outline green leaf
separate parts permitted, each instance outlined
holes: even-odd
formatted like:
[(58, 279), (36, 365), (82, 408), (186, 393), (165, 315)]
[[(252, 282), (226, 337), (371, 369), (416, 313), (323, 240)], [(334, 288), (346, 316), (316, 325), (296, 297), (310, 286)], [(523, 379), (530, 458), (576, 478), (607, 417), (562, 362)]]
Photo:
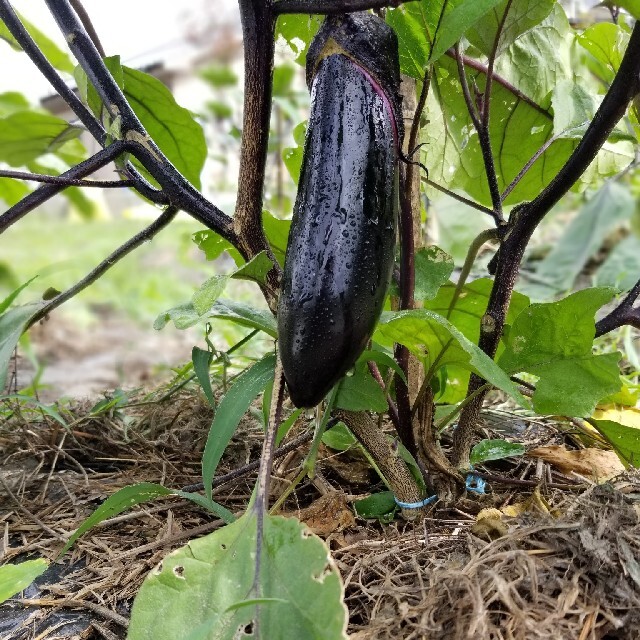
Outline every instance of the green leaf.
[(0, 119), (0, 160), (14, 167), (23, 166), (42, 155), (56, 150), (69, 140), (80, 136), (83, 130), (81, 127), (69, 124), (66, 120), (51, 115), (33, 111), (20, 111)]
[(244, 260), (236, 249), (224, 238), (212, 230), (203, 230), (193, 234), (193, 240), (200, 250), (204, 252), (206, 260), (216, 260), (225, 250), (232, 258), (237, 266), (244, 264)]
[(277, 323), (275, 318), (269, 310), (263, 309), (257, 309), (243, 303), (234, 301), (229, 299), (219, 299), (214, 304), (209, 313), (209, 317), (228, 320), (236, 324), (253, 329), (258, 329), (265, 332), (273, 338), (277, 338)]
[(31, 396), (22, 394), (9, 394), (0, 396), (0, 400), (15, 400), (38, 407), (39, 410), (52, 418), (64, 427), (68, 426), (66, 421), (54, 407), (40, 402), (35, 398)]
[(502, 51), (516, 41), (518, 37), (539, 24), (548, 16), (556, 4), (556, 0), (503, 0), (494, 4), (491, 11), (485, 11), (479, 21), (475, 21), (475, 26), (465, 34), (469, 41), (485, 55), (490, 55), (495, 45), (496, 37), (500, 29), (500, 36), (496, 54), (500, 55)]
[[(488, 278), (481, 278), (468, 283), (464, 286), (453, 310), (449, 316), (449, 320), (471, 343), (478, 344), (480, 333), (481, 320), (486, 310), (493, 285), (493, 281)], [(446, 367), (446, 387), (438, 401), (452, 404), (456, 403), (465, 398), (469, 376), (469, 371), (451, 364)], [(446, 317), (455, 291), (455, 285), (450, 283), (442, 286), (434, 300), (424, 302), (424, 307)], [(515, 319), (530, 303), (527, 297), (514, 290), (506, 319), (506, 324), (511, 324)], [(498, 348), (497, 356), (504, 350), (502, 341)]]
[(607, 22), (602, 22), (589, 27), (581, 34), (577, 36), (578, 43), (600, 64), (600, 70), (604, 72), (602, 79), (606, 82), (611, 82), (619, 67), (629, 40), (629, 34), (619, 25)]
[(0, 93), (0, 117), (4, 117), (19, 111), (24, 111), (30, 108), (29, 100), (22, 94), (15, 91), (7, 92)]
[(589, 199), (569, 224), (559, 240), (555, 241), (552, 250), (538, 265), (536, 273), (548, 286), (536, 283), (527, 287), (527, 291), (540, 298), (551, 297), (557, 292), (570, 290), (586, 263), (597, 251), (610, 231), (622, 222), (629, 219), (635, 211), (636, 204), (628, 189), (613, 181), (608, 181), (600, 190)]
[(436, 246), (419, 249), (415, 254), (415, 290), (414, 295), (417, 300), (430, 300), (436, 296), (440, 287), (447, 282), (453, 270), (454, 266), (453, 259), (444, 251)]
[(0, 197), (8, 206), (12, 206), (24, 198), (30, 191), (29, 187), (25, 183), (24, 181), (11, 178), (0, 177)]
[(214, 63), (199, 71), (198, 74), (201, 78), (210, 84), (216, 89), (236, 86), (238, 82), (238, 77), (229, 64), (225, 64)]
[(254, 399), (263, 391), (269, 380), (274, 378), (275, 358), (274, 354), (268, 354), (250, 368), (245, 370), (235, 381), (219, 404), (217, 411), (210, 428), (202, 460), (202, 474), (206, 496), (211, 500), (212, 492), (212, 481), (219, 462), (241, 419)]
[(595, 277), (595, 283), (599, 286), (612, 286), (623, 291), (630, 290), (636, 282), (640, 273), (640, 240), (636, 235), (631, 235), (624, 239), (618, 244), (611, 251), (604, 262), (597, 271)]
[(291, 220), (282, 220), (277, 218), (267, 211), (263, 211), (262, 222), (264, 231), (272, 251), (276, 259), (281, 266), (284, 266), (285, 256), (291, 224)]
[(262, 251), (251, 259), (251, 260), (240, 267), (230, 276), (235, 279), (241, 279), (253, 281), (259, 284), (265, 283), (267, 275), (274, 266), (272, 259), (268, 256), (266, 251)]
[(178, 105), (170, 90), (161, 82), (149, 74), (123, 66), (124, 80), (124, 93), (141, 122), (151, 137), (165, 155), (185, 178), (197, 189), (201, 188), (200, 175), (207, 156), (207, 147), (202, 127), (195, 120), (190, 111)]
[(508, 333), (505, 350), (498, 362), (507, 371), (513, 374), (523, 371), (539, 376), (533, 398), (534, 409), (539, 413), (555, 413), (571, 416), (581, 416), (590, 415), (600, 399), (619, 390), (621, 386), (618, 367), (619, 353), (592, 355), (592, 348), (595, 331), (594, 315), (597, 310), (612, 299), (614, 290), (606, 288), (592, 288), (575, 293), (558, 302), (531, 305), (517, 318)]
[(105, 520), (125, 511), (138, 504), (163, 496), (171, 495), (172, 491), (158, 484), (145, 482), (124, 487), (109, 497), (91, 514), (71, 536), (57, 557), (60, 558), (69, 550), (76, 540), (93, 527)]
[[(17, 13), (19, 18), (25, 28), (31, 36), (38, 47), (52, 65), (59, 70), (68, 73), (72, 73), (74, 68), (69, 56), (65, 53), (51, 40), (34, 25), (21, 14)], [(10, 32), (3, 21), (0, 19), (0, 39), (4, 40), (15, 50), (21, 51), (22, 49)]]
[(211, 407), (215, 410), (216, 404), (211, 384), (210, 373), (210, 367), (214, 354), (210, 351), (201, 349), (195, 345), (192, 350), (192, 360), (195, 373), (202, 389)]
[(371, 361), (388, 369), (392, 369), (400, 378), (406, 382), (406, 377), (404, 373), (393, 357), (384, 351), (380, 350), (365, 350), (359, 357), (357, 363), (367, 364)]
[(306, 64), (306, 56), (310, 42), (317, 32), (320, 26), (322, 17), (299, 14), (285, 14), (278, 16), (275, 33), (276, 39), (281, 36), (290, 47), (296, 57), (295, 62), (303, 66)]
[(559, 136), (581, 138), (583, 134), (582, 128), (590, 122), (597, 109), (597, 103), (594, 95), (577, 82), (563, 81), (556, 84), (553, 90), (551, 100), (554, 113), (554, 135)]
[(48, 560), (41, 558), (32, 560), (28, 560), (18, 564), (6, 564), (0, 567), (0, 604), (19, 593), (30, 585), (34, 580), (45, 572), (49, 565)]
[(481, 441), (473, 447), (470, 456), (470, 462), (474, 465), (481, 464), (488, 461), (523, 455), (526, 453), (526, 449), (523, 445), (515, 443), (511, 443), (504, 440), (492, 440), (486, 439)]
[[(111, 114), (105, 109), (103, 113), (103, 103), (102, 99), (82, 68), (79, 64), (74, 71), (74, 77), (77, 83), (81, 99), (90, 109), (97, 118), (104, 124), (107, 129), (111, 126)], [(124, 74), (119, 55), (102, 58), (103, 61), (120, 89), (124, 89)]]
[(7, 379), (9, 363), (20, 338), (28, 325), (32, 317), (40, 310), (44, 303), (40, 302), (16, 307), (9, 310), (0, 316), (0, 390), (5, 387)]
[(292, 83), (298, 70), (292, 65), (287, 63), (278, 65), (274, 69), (272, 87), (272, 95), (275, 97), (286, 97), (290, 95), (292, 91)]
[(282, 153), (283, 161), (293, 181), (297, 184), (299, 180), (303, 160), (305, 139), (308, 122), (305, 120), (293, 129), (293, 136), (297, 146), (293, 147), (284, 148)]
[(29, 280), (18, 287), (7, 296), (4, 300), (0, 301), (0, 314), (3, 314), (13, 303), (22, 291), (30, 285), (39, 276), (35, 276)]
[(232, 524), (204, 537), (191, 541), (184, 547), (168, 555), (146, 578), (134, 602), (128, 634), (129, 640), (230, 640), (241, 637), (255, 637), (251, 630), (259, 626), (261, 637), (276, 639), (346, 640), (347, 611), (343, 603), (343, 589), (339, 573), (324, 542), (310, 532), (306, 526), (293, 518), (265, 516), (258, 593), (254, 588), (254, 567), (257, 542), (257, 518), (251, 512)]
[(356, 439), (348, 429), (344, 423), (340, 422), (330, 429), (324, 432), (322, 439), (323, 444), (337, 451), (346, 451), (358, 443)]
[(609, 442), (622, 459), (636, 468), (640, 468), (640, 430), (636, 428), (623, 425), (613, 421), (605, 420), (592, 420), (598, 430)]
[(193, 493), (176, 490), (172, 490), (172, 494), (189, 500), (211, 512), (223, 520), (227, 524), (234, 522), (236, 518), (231, 512), (221, 505), (198, 493)]
[(335, 401), (335, 407), (351, 411), (372, 411), (378, 413), (383, 413), (387, 411), (388, 407), (384, 392), (372, 376), (365, 361), (354, 366), (352, 375), (347, 374), (339, 384), (338, 392)]
[(354, 502), (354, 507), (358, 515), (363, 518), (372, 519), (379, 519), (383, 521), (389, 521), (389, 516), (393, 516), (398, 507), (395, 502), (393, 492), (388, 491), (373, 494), (366, 498)]
[[(625, 10), (632, 16), (637, 19), (640, 19), (640, 0), (616, 0), (610, 4), (616, 6)], [(603, 2), (604, 5), (608, 4), (608, 2)]]
[[(504, 0), (464, 0), (448, 13), (443, 18), (434, 43), (429, 60), (432, 63), (438, 59), (451, 47), (465, 35), (470, 28), (484, 17), (489, 16), (484, 20), (491, 22), (491, 17), (499, 11), (493, 7), (505, 4)], [(513, 3), (518, 5), (518, 0)]]
[(383, 343), (397, 342), (404, 345), (422, 361), (427, 369), (436, 361), (436, 370), (444, 366), (454, 365), (474, 372), (498, 388), (503, 390), (523, 406), (527, 404), (507, 374), (476, 345), (467, 339), (450, 321), (436, 313), (425, 309), (383, 313), (374, 338)]

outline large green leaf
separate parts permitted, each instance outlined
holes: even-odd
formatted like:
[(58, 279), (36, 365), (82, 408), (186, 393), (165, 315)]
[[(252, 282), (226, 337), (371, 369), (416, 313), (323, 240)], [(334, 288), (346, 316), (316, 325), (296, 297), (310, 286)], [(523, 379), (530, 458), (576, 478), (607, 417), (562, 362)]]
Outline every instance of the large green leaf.
[(506, 338), (506, 349), (498, 361), (501, 367), (510, 373), (527, 372), (539, 377), (533, 399), (534, 409), (540, 413), (556, 413), (572, 416), (582, 416), (591, 414), (600, 399), (619, 390), (621, 386), (618, 366), (619, 352), (593, 356), (592, 350), (595, 328), (594, 316), (597, 310), (612, 299), (615, 290), (605, 288), (594, 288), (577, 292), (558, 302), (532, 305), (520, 314), (511, 327)]
[(589, 52), (600, 65), (602, 79), (606, 82), (611, 82), (620, 65), (629, 40), (629, 35), (621, 26), (606, 22), (602, 22), (591, 26), (578, 36), (578, 42), (585, 50)]
[(20, 111), (0, 119), (0, 161), (15, 167), (23, 166), (42, 155), (56, 150), (69, 140), (79, 137), (83, 130), (80, 126), (71, 125), (65, 120), (48, 114), (32, 111)]
[(225, 239), (214, 231), (206, 229), (193, 234), (193, 241), (205, 255), (206, 260), (215, 260), (226, 251), (233, 259), (237, 266), (242, 265), (245, 261), (235, 247)]
[[(432, 90), (427, 101), (427, 117), (430, 125), (424, 129), (426, 145), (421, 156), (433, 180), (452, 189), (461, 189), (477, 201), (487, 205), (491, 204), (481, 150), (463, 96), (454, 61), (444, 56), (436, 66), (432, 79)], [(553, 122), (548, 113), (517, 97), (504, 86), (497, 82), (492, 85), (492, 106), (490, 128), (490, 140), (494, 152), (498, 184), (501, 191), (512, 182), (531, 158), (554, 135)], [(535, 198), (556, 175), (577, 145), (577, 140), (564, 138), (555, 141), (537, 160), (506, 199), (508, 205)], [(578, 184), (577, 188), (617, 172), (628, 164), (633, 156), (633, 144), (627, 141), (607, 142)], [(480, 71), (472, 70), (467, 73), (477, 85), (481, 92), (484, 88), (486, 77)]]
[(29, 102), (25, 96), (18, 92), (13, 91), (9, 92), (0, 93), (0, 117), (4, 117), (16, 112), (28, 110), (30, 106)]
[(470, 341), (447, 318), (426, 309), (383, 313), (375, 335), (377, 341), (388, 344), (395, 342), (404, 345), (422, 361), (428, 370), (435, 362), (436, 370), (444, 366), (453, 365), (476, 373), (498, 388), (503, 390), (520, 403), (526, 406), (526, 402), (506, 373), (475, 344)]
[(317, 32), (321, 23), (321, 19), (317, 16), (312, 16), (300, 14), (285, 14), (279, 16), (276, 25), (275, 35), (284, 39), (296, 56), (295, 61), (299, 64), (304, 66), (306, 63), (306, 56), (309, 45), (313, 37)]
[(219, 299), (214, 304), (209, 313), (209, 317), (228, 320), (236, 324), (254, 329), (258, 329), (265, 332), (273, 338), (277, 337), (277, 323), (275, 318), (269, 310), (263, 309), (258, 309), (245, 304), (228, 299)]
[(282, 220), (277, 218), (267, 211), (263, 211), (262, 223), (264, 231), (274, 256), (280, 265), (284, 265), (285, 256), (291, 224), (291, 220)]
[(551, 12), (539, 25), (520, 36), (502, 52), (495, 64), (496, 73), (510, 82), (526, 95), (540, 105), (552, 89), (561, 81), (575, 79), (582, 76), (573, 59), (572, 52), (575, 34), (561, 5), (556, 3)]
[(0, 567), (0, 603), (1, 603), (14, 596), (27, 587), (38, 577), (45, 572), (49, 565), (48, 560), (41, 558), (32, 560), (28, 560), (18, 564), (6, 564)]
[(7, 205), (12, 206), (18, 202), (31, 191), (24, 181), (11, 178), (0, 177), (0, 197)]
[(200, 175), (207, 156), (207, 147), (202, 127), (196, 121), (190, 111), (178, 105), (170, 90), (159, 80), (150, 75), (128, 67), (123, 67), (124, 79), (124, 93), (136, 114), (151, 137), (166, 156), (184, 177), (197, 189), (201, 188)]
[(219, 404), (218, 408), (210, 428), (202, 460), (202, 473), (206, 497), (211, 498), (213, 478), (219, 462), (242, 417), (248, 409), (250, 404), (274, 377), (275, 359), (274, 354), (268, 354), (252, 366), (244, 371), (235, 381)]
[(631, 289), (638, 280), (640, 276), (640, 239), (635, 235), (630, 235), (615, 246), (596, 273), (595, 282), (598, 286), (612, 286), (624, 291)]
[(490, 55), (495, 46), (496, 37), (500, 28), (500, 35), (497, 50), (497, 55), (516, 41), (518, 37), (542, 22), (549, 14), (556, 4), (556, 0), (501, 0), (490, 12), (485, 12), (483, 16), (466, 35), (469, 41), (485, 55)]
[(589, 259), (599, 249), (608, 233), (622, 222), (629, 219), (634, 212), (636, 204), (628, 189), (610, 180), (595, 194), (587, 202), (569, 224), (559, 240), (555, 241), (552, 250), (538, 265), (536, 273), (548, 286), (537, 282), (527, 286), (527, 292), (538, 298), (550, 298), (557, 292), (570, 290), (576, 279)]
[(250, 512), (234, 523), (209, 535), (190, 542), (184, 547), (171, 553), (147, 576), (134, 603), (128, 635), (129, 640), (232, 640), (243, 637), (248, 638), (316, 640), (346, 640), (347, 611), (343, 603), (343, 588), (338, 570), (332, 560), (327, 545), (296, 519), (271, 516), (265, 517), (259, 579), (256, 585), (254, 570), (257, 542), (257, 517)]
[[(61, 71), (69, 73), (73, 72), (74, 67), (68, 55), (64, 52), (51, 40), (34, 25), (20, 14), (18, 14), (21, 21), (28, 32), (31, 36), (38, 47), (52, 65)], [(23, 50), (11, 34), (3, 21), (0, 18), (0, 39), (5, 40), (14, 50)]]

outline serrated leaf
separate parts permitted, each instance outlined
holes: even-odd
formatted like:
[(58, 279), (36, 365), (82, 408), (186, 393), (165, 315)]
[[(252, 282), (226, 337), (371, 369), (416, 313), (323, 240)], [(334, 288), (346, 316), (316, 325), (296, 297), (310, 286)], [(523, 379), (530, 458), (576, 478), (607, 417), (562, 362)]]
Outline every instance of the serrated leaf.
[(454, 266), (453, 260), (451, 256), (437, 246), (433, 246), (420, 249), (415, 253), (415, 288), (414, 297), (418, 300), (429, 300), (435, 297), (440, 287), (447, 282), (453, 270)]
[(0, 567), (0, 604), (19, 593), (30, 585), (34, 580), (45, 572), (49, 565), (48, 560), (41, 558), (29, 560), (16, 564), (6, 564)]
[(324, 542), (310, 532), (306, 526), (295, 519), (272, 516), (265, 516), (260, 569), (259, 595), (255, 592), (254, 569), (257, 541), (257, 518), (250, 512), (231, 525), (196, 540), (169, 555), (147, 576), (134, 602), (128, 636), (129, 640), (232, 640), (239, 637), (256, 637), (250, 629), (258, 627), (262, 638), (292, 638), (322, 640), (346, 640), (347, 611), (342, 601), (343, 589), (339, 573)]
[(503, 390), (525, 407), (526, 402), (506, 373), (475, 344), (468, 340), (450, 321), (436, 313), (425, 309), (383, 313), (375, 334), (375, 339), (383, 343), (391, 343), (396, 342), (404, 345), (422, 361), (427, 369), (435, 362), (437, 370), (444, 366), (453, 365), (475, 372), (493, 385)]
[(179, 106), (170, 90), (159, 80), (150, 75), (128, 67), (122, 67), (124, 76), (124, 93), (139, 119), (153, 140), (181, 174), (197, 189), (201, 188), (200, 175), (207, 156), (207, 147), (202, 127), (197, 123), (189, 110)]
[(481, 464), (488, 461), (503, 459), (509, 457), (525, 455), (526, 449), (523, 445), (515, 443), (511, 443), (504, 440), (491, 440), (487, 439), (481, 441), (473, 447), (470, 456), (470, 462), (474, 465)]
[(594, 420), (596, 427), (606, 438), (619, 455), (628, 463), (637, 468), (640, 468), (640, 429), (623, 425), (613, 421), (607, 420)]
[(621, 385), (617, 363), (621, 355), (617, 353), (593, 355), (592, 350), (595, 327), (594, 315), (597, 310), (612, 299), (615, 291), (605, 288), (594, 288), (577, 292), (558, 302), (531, 305), (513, 323), (506, 340), (506, 349), (498, 361), (502, 368), (511, 373), (524, 371), (539, 376), (533, 398), (534, 409), (540, 413), (558, 413), (562, 415), (579, 416), (590, 415), (600, 399), (620, 389)]
[(69, 124), (66, 120), (48, 114), (32, 111), (20, 111), (0, 119), (0, 161), (15, 167), (23, 166), (46, 153), (54, 152), (69, 140), (80, 136), (83, 130), (81, 127)]
[(365, 363), (359, 363), (354, 367), (352, 375), (346, 375), (339, 384), (337, 395), (335, 399), (335, 407), (350, 411), (372, 411), (378, 413), (385, 413), (388, 407), (385, 395), (379, 384), (375, 381)]
[(217, 411), (210, 428), (202, 459), (202, 472), (205, 494), (210, 500), (212, 496), (212, 481), (219, 462), (241, 419), (251, 403), (265, 387), (269, 381), (274, 378), (275, 358), (274, 354), (268, 354), (237, 377), (233, 384), (219, 403)]
[[(68, 55), (64, 52), (50, 39), (41, 31), (21, 14), (19, 12), (18, 17), (27, 31), (31, 36), (38, 47), (52, 65), (59, 70), (68, 73), (73, 73), (74, 66)], [(3, 21), (0, 18), (0, 39), (4, 40), (15, 50), (21, 51), (22, 49), (9, 30)]]

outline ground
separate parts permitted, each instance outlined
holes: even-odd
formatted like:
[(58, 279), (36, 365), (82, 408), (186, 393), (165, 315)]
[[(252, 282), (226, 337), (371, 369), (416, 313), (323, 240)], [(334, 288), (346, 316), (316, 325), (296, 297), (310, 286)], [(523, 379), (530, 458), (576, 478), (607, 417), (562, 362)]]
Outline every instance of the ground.
[[(484, 469), (504, 482), (493, 481), (489, 495), (463, 498), (453, 509), (436, 504), (421, 523), (411, 524), (398, 520), (386, 525), (354, 517), (352, 502), (376, 487), (376, 477), (356, 451), (337, 453), (323, 447), (316, 481), (302, 483), (283, 505), (283, 513), (300, 517), (329, 544), (345, 584), (352, 640), (393, 638), (500, 639), (558, 638), (563, 639), (637, 638), (640, 625), (640, 475), (627, 472), (602, 485), (567, 474), (527, 456), (516, 463), (496, 462)], [(130, 399), (127, 407), (91, 415), (95, 400), (73, 403), (62, 412), (67, 428), (49, 416), (13, 403), (14, 413), (0, 427), (0, 522), (4, 528), (0, 560), (13, 562), (40, 555), (53, 560), (67, 537), (108, 496), (125, 485), (148, 480), (176, 489), (199, 482), (200, 458), (213, 413), (197, 389), (183, 388), (173, 393), (170, 384)], [(0, 607), (0, 637), (9, 640), (68, 638), (124, 638), (132, 600), (146, 574), (171, 550), (223, 524), (190, 503), (169, 497), (140, 506), (104, 522), (83, 537), (65, 557), (18, 598)], [(255, 479), (255, 470), (244, 466), (258, 459), (263, 429), (249, 413), (243, 420), (217, 475), (216, 500), (239, 514), (246, 505)], [(553, 424), (492, 408), (485, 415), (488, 435), (503, 435), (511, 429), (528, 446), (574, 442)], [(275, 469), (274, 499), (290, 485), (308, 444), (303, 444), (278, 459)], [(224, 475), (241, 467), (246, 471), (232, 479)], [(307, 427), (299, 424), (294, 439)]]

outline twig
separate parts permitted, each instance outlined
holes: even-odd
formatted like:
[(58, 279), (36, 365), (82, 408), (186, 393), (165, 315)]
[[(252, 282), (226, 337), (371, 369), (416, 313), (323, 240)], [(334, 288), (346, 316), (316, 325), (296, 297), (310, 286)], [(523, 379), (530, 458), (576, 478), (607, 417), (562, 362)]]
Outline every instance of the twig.
[(384, 392), (388, 407), (388, 414), (397, 431), (400, 431), (400, 420), (397, 407), (388, 391), (387, 387), (378, 368), (376, 363), (370, 360), (367, 364), (371, 374), (382, 390)]
[(170, 203), (186, 212), (231, 242), (236, 240), (232, 228), (232, 220), (219, 209), (200, 194), (180, 173), (158, 147), (148, 134), (108, 69), (88, 34), (67, 0), (45, 0), (68, 44), (89, 79), (102, 99), (106, 109), (112, 117), (120, 117), (122, 138), (130, 144), (130, 152), (134, 155), (161, 186)]
[(54, 309), (93, 283), (120, 260), (145, 242), (152, 238), (172, 221), (178, 212), (177, 207), (168, 207), (153, 223), (131, 238), (117, 249), (86, 276), (77, 283), (51, 300), (38, 311), (30, 320), (29, 327), (48, 315)]
[(299, 13), (300, 14), (322, 14), (327, 15), (349, 13), (359, 11), (389, 7), (397, 7), (402, 4), (414, 1), (415, 0), (280, 0), (274, 3), (273, 10), (274, 15), (289, 14)]
[(87, 180), (70, 178), (66, 178), (62, 176), (55, 176), (26, 172), (0, 169), (0, 178), (10, 178), (66, 186), (109, 188), (122, 188), (135, 186), (135, 182), (129, 179), (123, 180)]
[(100, 615), (107, 620), (114, 622), (124, 628), (129, 627), (129, 620), (108, 608), (92, 602), (67, 598), (61, 599), (50, 599), (46, 598), (32, 599), (25, 599), (15, 598), (10, 601), (16, 602), (24, 606), (41, 607), (78, 608), (84, 608)]
[(85, 28), (94, 45), (103, 58), (107, 55), (101, 43), (98, 35), (94, 27), (89, 15), (80, 0), (70, 0), (70, 4), (78, 16), (81, 22)]
[[(521, 91), (507, 80), (494, 72), (493, 75), (493, 81), (502, 86), (520, 100), (524, 102), (550, 120), (553, 120), (553, 115), (532, 99)], [(479, 61), (461, 53), (461, 58), (465, 66), (484, 74), (488, 74), (488, 69), (486, 65)], [(456, 58), (456, 53), (454, 48), (450, 48), (445, 54), (454, 59)]]
[[(219, 477), (214, 479), (212, 485), (214, 489), (240, 477), (244, 476), (258, 469), (261, 461), (258, 459), (241, 467)], [(309, 431), (288, 443), (280, 447), (273, 452), (273, 459), (276, 460), (284, 456), (293, 451), (297, 450), (299, 446), (308, 442), (313, 438), (313, 432)], [(181, 488), (183, 492), (191, 492), (203, 490), (204, 486), (202, 482)]]
[(596, 330), (595, 337), (599, 337), (614, 330), (615, 329), (625, 325), (629, 325), (640, 329), (640, 308), (632, 308), (640, 293), (640, 279), (630, 291), (621, 303), (611, 312), (596, 323)]
[(465, 70), (460, 51), (460, 46), (458, 42), (455, 48), (458, 71), (463, 94), (468, 111), (477, 134), (485, 167), (485, 172), (489, 188), (493, 208), (492, 215), (497, 226), (501, 226), (505, 224), (502, 212), (502, 205), (498, 186), (494, 160), (488, 130), (481, 119), (481, 114), (471, 95)]
[[(489, 482), (516, 486), (535, 487), (540, 486), (541, 482), (536, 480), (526, 480), (506, 477), (487, 473), (474, 470), (474, 474)], [(581, 483), (569, 484), (549, 483), (545, 483), (544, 487), (566, 490), (581, 490), (585, 485)]]
[(495, 219), (493, 210), (489, 208), (479, 204), (472, 200), (467, 198), (440, 185), (427, 177), (420, 178), (427, 184), (439, 191), (448, 195), (454, 199), (488, 215)]
[[(64, 189), (68, 185), (60, 183), (54, 184), (44, 184), (29, 194), (19, 202), (0, 215), (0, 234), (13, 224), (47, 200)], [(108, 164), (125, 152), (128, 148), (127, 142), (117, 141), (115, 143), (100, 151), (91, 157), (58, 176), (64, 180), (75, 180), (83, 178)]]

